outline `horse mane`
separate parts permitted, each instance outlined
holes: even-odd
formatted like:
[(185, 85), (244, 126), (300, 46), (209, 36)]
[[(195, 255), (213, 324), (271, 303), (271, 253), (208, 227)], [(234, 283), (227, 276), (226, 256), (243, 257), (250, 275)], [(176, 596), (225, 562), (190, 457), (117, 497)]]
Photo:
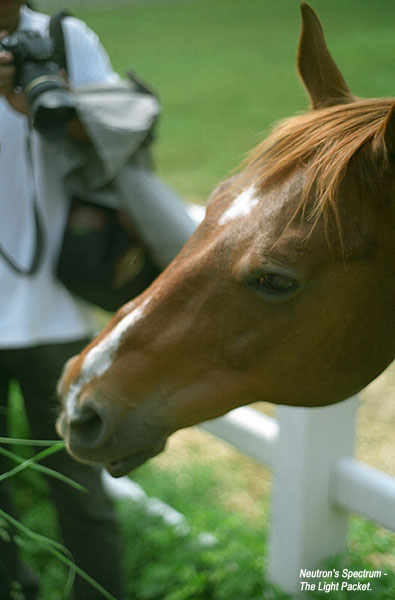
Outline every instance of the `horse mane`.
[(383, 132), (386, 119), (395, 98), (381, 98), (379, 99), (364, 99), (349, 103), (318, 109), (281, 121), (267, 138), (254, 149), (244, 164), (249, 178), (252, 174), (260, 192), (280, 182), (298, 170), (303, 169), (305, 176), (305, 184), (297, 212), (302, 211), (315, 225), (323, 214), (327, 218), (331, 209), (341, 230), (338, 208), (339, 189), (346, 175), (350, 173), (356, 178), (353, 192), (363, 194), (375, 192), (382, 183), (379, 175), (384, 173), (389, 161), (383, 138)]

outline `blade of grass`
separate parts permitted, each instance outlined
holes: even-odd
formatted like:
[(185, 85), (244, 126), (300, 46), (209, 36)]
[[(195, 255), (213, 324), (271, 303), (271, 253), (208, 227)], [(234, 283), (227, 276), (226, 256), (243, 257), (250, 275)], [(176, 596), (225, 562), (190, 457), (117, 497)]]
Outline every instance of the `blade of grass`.
[[(60, 543), (47, 537), (37, 533), (31, 530), (13, 517), (1, 509), (0, 510), (0, 517), (18, 530), (24, 536), (33, 540), (37, 544), (45, 548), (44, 549), (53, 554), (54, 549), (61, 554), (63, 553), (68, 554), (72, 558), (70, 551)], [(69, 568), (69, 573), (65, 588), (65, 597), (68, 597), (71, 593), (75, 577), (74, 562), (71, 559), (73, 566)]]
[(6, 437), (0, 437), (0, 443), (10, 445), (19, 445), (42, 446), (52, 446), (60, 443), (64, 445), (63, 441), (59, 442), (59, 440), (45, 440), (25, 439)]
[(33, 540), (37, 543), (45, 547), (45, 549), (66, 565), (98, 591), (107, 600), (116, 600), (113, 596), (91, 577), (75, 564), (73, 560), (69, 558), (65, 553), (71, 555), (69, 551), (63, 545), (56, 541), (46, 537), (31, 530), (4, 511), (0, 508), (0, 516), (26, 536)]
[(53, 454), (64, 448), (64, 442), (59, 442), (52, 446), (43, 450), (37, 454), (32, 457), (22, 461), (20, 464), (9, 471), (4, 473), (0, 475), (0, 482), (14, 475), (28, 467), (32, 464), (41, 460), (48, 456)]
[[(83, 486), (77, 482), (59, 472), (55, 470), (40, 464), (36, 464), (34, 461), (35, 457), (34, 456), (27, 466), (39, 472), (44, 475), (52, 477), (58, 479), (80, 491), (84, 493), (88, 493), (88, 489)], [(20, 464), (28, 462), (16, 454), (12, 452), (0, 447), (0, 453), (10, 459)]]

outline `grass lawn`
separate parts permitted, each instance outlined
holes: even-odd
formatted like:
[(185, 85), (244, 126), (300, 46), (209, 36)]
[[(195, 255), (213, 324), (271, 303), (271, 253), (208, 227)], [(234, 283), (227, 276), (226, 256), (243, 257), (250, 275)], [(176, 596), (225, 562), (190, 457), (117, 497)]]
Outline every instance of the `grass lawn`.
[[(120, 74), (131, 68), (158, 90), (165, 108), (158, 133), (157, 161), (160, 174), (187, 199), (204, 203), (213, 187), (241, 162), (250, 148), (261, 139), (275, 121), (307, 108), (307, 98), (295, 72), (295, 58), (300, 22), (297, 0), (151, 0), (136, 2), (57, 2), (50, 3), (57, 9), (66, 6), (98, 32)], [(183, 536), (127, 503), (118, 505), (125, 538), (125, 569), (130, 600), (240, 600), (285, 599), (284, 595), (268, 588), (263, 576), (268, 522), (270, 518), (270, 473), (227, 447), (192, 429), (176, 434), (164, 454), (132, 474), (149, 495), (160, 497), (186, 515), (192, 531)], [(354, 93), (369, 96), (388, 95), (395, 90), (393, 0), (331, 0), (310, 0), (323, 21), (329, 45)], [(395, 475), (393, 429), (395, 425), (394, 382), (393, 371), (383, 383), (376, 384), (362, 405), (357, 456)], [(385, 584), (369, 595), (370, 600), (389, 600), (395, 598), (395, 536), (359, 518), (353, 518), (350, 535), (350, 553), (345, 560), (350, 568), (385, 567), (390, 574)], [(31, 528), (49, 536), (57, 536), (56, 520), (43, 481), (32, 472), (14, 479), (23, 521)], [(35, 544), (23, 542), (30, 560), (42, 574), (43, 588), (41, 600), (62, 600), (66, 570)], [(15, 434), (27, 435), (21, 415), (21, 405), (16, 392), (13, 412)], [(217, 546), (203, 545), (201, 534), (207, 532), (217, 537)], [(338, 600), (359, 598), (360, 594), (323, 595)]]

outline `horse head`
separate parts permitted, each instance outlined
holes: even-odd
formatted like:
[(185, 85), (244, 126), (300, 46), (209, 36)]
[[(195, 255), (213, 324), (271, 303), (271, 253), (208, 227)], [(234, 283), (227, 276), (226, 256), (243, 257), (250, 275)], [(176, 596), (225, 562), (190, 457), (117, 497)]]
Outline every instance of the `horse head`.
[(394, 99), (360, 99), (353, 96), (328, 51), (319, 20), (308, 4), (302, 4), (303, 23), (298, 56), (299, 71), (310, 96), (313, 110), (282, 122), (252, 153), (240, 171), (213, 191), (205, 219), (172, 263), (143, 294), (121, 308), (103, 332), (66, 365), (58, 388), (64, 405), (57, 427), (72, 455), (81, 460), (103, 462), (113, 475), (122, 475), (162, 450), (168, 437), (173, 431), (220, 415), (243, 404), (260, 401), (309, 407), (339, 402), (363, 388), (393, 360), (395, 347), (393, 263), (395, 256), (395, 122)]

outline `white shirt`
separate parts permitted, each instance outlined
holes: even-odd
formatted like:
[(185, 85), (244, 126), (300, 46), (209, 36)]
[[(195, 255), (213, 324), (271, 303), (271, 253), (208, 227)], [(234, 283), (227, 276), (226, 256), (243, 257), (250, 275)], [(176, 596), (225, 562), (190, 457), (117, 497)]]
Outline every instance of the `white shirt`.
[[(31, 276), (22, 276), (15, 273), (0, 255), (0, 348), (12, 348), (71, 341), (93, 334), (95, 326), (89, 306), (72, 295), (57, 280), (53, 274), (69, 207), (58, 177), (43, 177), (43, 163), (45, 156), (40, 150), (40, 134), (33, 132), (31, 139), (33, 154), (36, 192), (45, 241), (44, 255), (38, 271)], [(27, 118), (13, 110), (5, 99), (0, 96), (0, 245), (17, 264), (25, 268), (30, 265), (36, 245), (32, 198), (33, 187), (26, 150), (28, 131)], [(108, 57), (95, 34), (81, 20), (68, 18), (63, 22), (69, 69), (69, 79), (72, 87), (90, 83), (119, 81), (119, 76), (113, 71)], [(49, 17), (24, 7), (21, 11), (20, 29), (38, 31), (48, 33)]]

